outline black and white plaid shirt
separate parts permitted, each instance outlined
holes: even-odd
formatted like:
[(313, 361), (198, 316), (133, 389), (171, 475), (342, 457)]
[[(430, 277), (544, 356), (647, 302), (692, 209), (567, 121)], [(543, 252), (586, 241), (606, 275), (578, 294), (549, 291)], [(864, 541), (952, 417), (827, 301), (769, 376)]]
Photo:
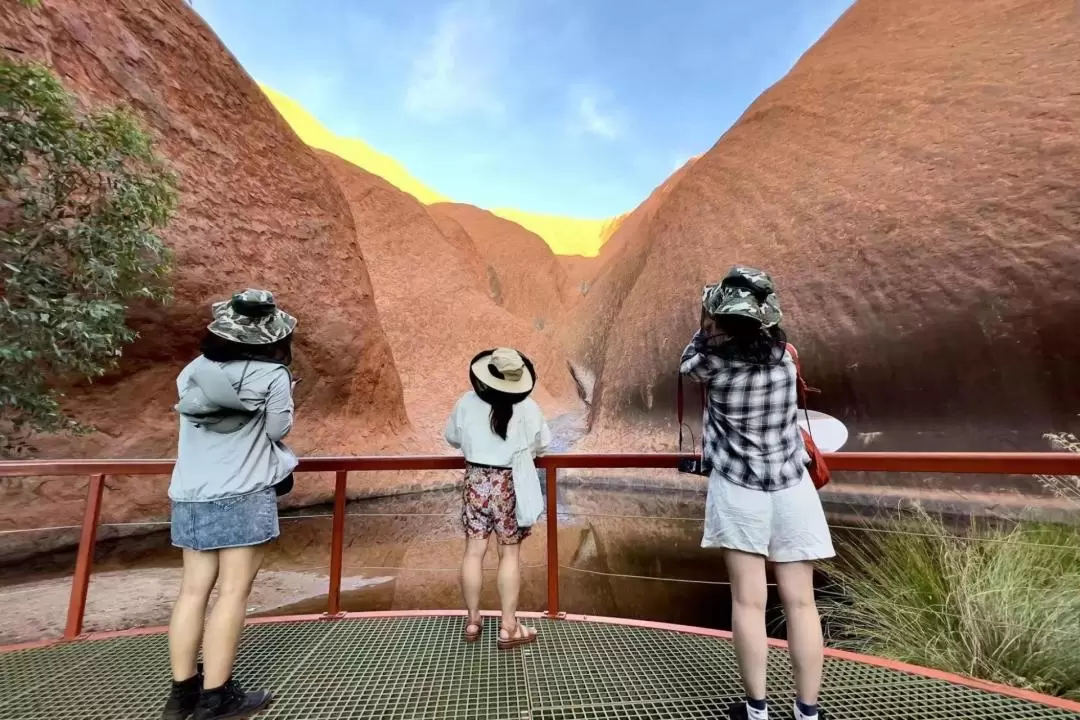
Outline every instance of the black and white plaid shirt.
[(708, 400), (703, 433), (704, 463), (729, 481), (751, 489), (774, 491), (793, 486), (801, 480), (809, 460), (797, 422), (796, 367), (790, 354), (785, 352), (783, 361), (774, 365), (760, 365), (731, 360), (706, 352), (704, 335), (698, 332), (682, 354), (680, 373), (708, 385)]

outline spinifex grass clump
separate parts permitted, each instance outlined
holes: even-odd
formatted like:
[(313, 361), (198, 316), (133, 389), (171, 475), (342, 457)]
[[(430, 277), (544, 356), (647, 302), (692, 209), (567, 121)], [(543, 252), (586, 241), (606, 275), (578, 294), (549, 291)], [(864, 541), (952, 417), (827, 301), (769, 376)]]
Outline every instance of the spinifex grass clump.
[[(1059, 497), (1076, 502), (1078, 511), (1080, 508), (1080, 476), (1061, 476), (1037, 475), (1036, 477), (1044, 487)], [(1045, 434), (1044, 438), (1048, 440), (1055, 451), (1066, 451), (1080, 454), (1080, 440), (1072, 433), (1061, 432)]]
[(842, 591), (842, 598), (829, 602), (825, 614), (831, 626), (845, 629), (836, 646), (1063, 697), (1080, 700), (1080, 533), (1073, 527), (1033, 524), (1005, 528), (974, 527), (962, 536), (919, 508), (893, 521), (885, 532), (864, 532), (840, 543), (838, 558), (827, 571)]

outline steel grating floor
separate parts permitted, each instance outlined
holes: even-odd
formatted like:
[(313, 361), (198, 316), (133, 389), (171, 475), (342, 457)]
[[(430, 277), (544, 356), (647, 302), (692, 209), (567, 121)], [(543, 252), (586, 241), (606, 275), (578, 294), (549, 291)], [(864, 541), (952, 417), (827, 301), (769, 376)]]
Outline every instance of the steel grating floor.
[[(617, 718), (680, 720), (723, 717), (728, 703), (741, 695), (732, 647), (721, 639), (675, 632), (578, 621), (536, 621), (542, 640), (533, 647), (500, 653), (494, 646), (498, 622), (488, 618), (483, 641), (468, 646), (460, 640), (463, 619), (456, 617), (409, 617), (256, 624), (246, 630), (236, 675), (247, 687), (273, 689), (277, 702), (259, 718), (301, 720), (350, 718), (495, 720), (607, 720)], [(0, 654), (0, 720), (157, 720), (169, 680), (165, 635), (141, 635)], [(826, 664), (822, 703), (838, 720), (1002, 720), (1080, 718), (1079, 714), (855, 662), (829, 658)], [(789, 716), (793, 682), (785, 651), (772, 649), (770, 659), (770, 693), (781, 719)]]

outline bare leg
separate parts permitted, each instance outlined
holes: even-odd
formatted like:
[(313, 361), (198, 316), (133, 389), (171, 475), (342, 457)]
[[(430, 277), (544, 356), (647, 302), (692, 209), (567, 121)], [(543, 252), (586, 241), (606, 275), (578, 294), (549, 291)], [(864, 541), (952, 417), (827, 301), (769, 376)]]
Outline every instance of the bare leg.
[(488, 538), (467, 538), (461, 570), (461, 588), (468, 614), (467, 632), (478, 632), (480, 628), (480, 602), (483, 578), (483, 563), (488, 547)]
[(240, 637), (245, 621), (247, 604), (252, 584), (262, 563), (265, 545), (251, 547), (231, 548), (219, 551), (219, 596), (210, 616), (204, 641), (205, 687), (211, 689), (221, 687), (231, 676)]
[(820, 619), (815, 600), (813, 580), (813, 564), (809, 562), (776, 563), (775, 572), (787, 622), (789, 650), (792, 662), (798, 699), (808, 705), (817, 705), (820, 690), (823, 662), (823, 637)]
[(498, 544), (500, 560), (498, 571), (498, 587), (502, 614), (500, 632), (500, 638), (506, 640), (525, 637), (530, 634), (535, 634), (535, 629), (519, 625), (516, 618), (519, 600), (521, 580), (520, 567), (520, 544), (512, 545)]
[(202, 642), (207, 604), (218, 575), (218, 555), (216, 551), (205, 552), (183, 549), (183, 573), (180, 590), (173, 609), (169, 629), (169, 642), (170, 660), (174, 681), (183, 682), (195, 676), (198, 651)]
[(732, 590), (732, 624), (733, 640), (738, 663), (747, 697), (757, 700), (766, 699), (767, 643), (765, 611), (767, 596), (767, 586), (764, 557), (733, 550), (725, 550), (724, 554)]
[(520, 591), (520, 545), (507, 545), (499, 544), (498, 589), (501, 604), (502, 620), (501, 627), (512, 631), (516, 624), (516, 615)]

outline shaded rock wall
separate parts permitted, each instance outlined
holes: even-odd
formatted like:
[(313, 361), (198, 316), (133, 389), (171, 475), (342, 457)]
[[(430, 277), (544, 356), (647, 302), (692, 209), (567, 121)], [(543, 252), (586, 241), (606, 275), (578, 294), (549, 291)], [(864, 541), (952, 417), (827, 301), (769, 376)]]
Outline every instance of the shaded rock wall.
[(457, 222), (473, 240), (478, 253), (494, 274), (494, 278), (489, 278), (492, 288), (498, 287), (500, 304), (514, 314), (530, 320), (538, 330), (544, 329), (561, 315), (567, 302), (573, 296), (565, 270), (542, 238), (518, 225), (472, 205), (443, 203), (431, 206), (429, 210), (433, 216), (449, 218)]
[[(85, 438), (37, 438), (42, 455), (60, 457), (171, 456), (175, 451), (175, 374), (196, 352), (212, 303), (245, 286), (269, 287), (298, 319), (296, 374), (304, 379), (297, 392), (298, 426), (290, 441), (301, 454), (330, 454), (395, 448), (408, 430), (400, 382), (373, 298), (372, 288), (348, 204), (313, 152), (299, 140), (215, 35), (183, 0), (51, 0), (35, 11), (14, 2), (0, 3), (0, 35), (15, 57), (40, 61), (54, 68), (68, 87), (87, 103), (127, 102), (140, 114), (180, 178), (180, 208), (164, 237), (176, 254), (175, 303), (167, 308), (135, 308), (130, 319), (142, 337), (126, 351), (122, 369), (99, 383), (68, 388), (69, 408), (78, 419), (95, 424), (101, 431)], [(62, 524), (81, 517), (84, 494), (77, 480), (39, 480), (0, 483), (0, 528), (21, 524)], [(131, 519), (164, 512), (164, 481), (111, 479), (105, 519)]]
[(841, 416), (856, 433), (882, 433), (909, 449), (942, 443), (951, 448), (1044, 447), (1040, 433), (1074, 425), (1080, 406), (1080, 339), (1073, 330), (1080, 305), (1080, 126), (1080, 34), (1075, 2), (1068, 0), (973, 0), (966, 2), (859, 0), (785, 78), (761, 96), (707, 154), (697, 160), (645, 221), (619, 231), (633, 233), (585, 300), (581, 323), (592, 330), (575, 354), (599, 372), (594, 429), (671, 422), (678, 355), (696, 325), (701, 285), (719, 278), (734, 262), (761, 266), (775, 275), (787, 325), (811, 382), (825, 390), (816, 407)]
[[(328, 153), (319, 153), (351, 203), (360, 241), (372, 275), (376, 299), (402, 380), (407, 411), (425, 450), (446, 451), (441, 432), (456, 399), (469, 388), (468, 363), (479, 350), (506, 345), (517, 347), (534, 361), (541, 381), (536, 398), (549, 415), (576, 405), (576, 391), (564, 357), (546, 335), (538, 331), (531, 321), (496, 302), (485, 278), (477, 278), (477, 254), (458, 233), (460, 226), (445, 225), (451, 232), (445, 236), (431, 213), (412, 197), (362, 169)], [(502, 293), (519, 293), (520, 285), (503, 273)], [(482, 244), (470, 233), (466, 233), (478, 245)]]

